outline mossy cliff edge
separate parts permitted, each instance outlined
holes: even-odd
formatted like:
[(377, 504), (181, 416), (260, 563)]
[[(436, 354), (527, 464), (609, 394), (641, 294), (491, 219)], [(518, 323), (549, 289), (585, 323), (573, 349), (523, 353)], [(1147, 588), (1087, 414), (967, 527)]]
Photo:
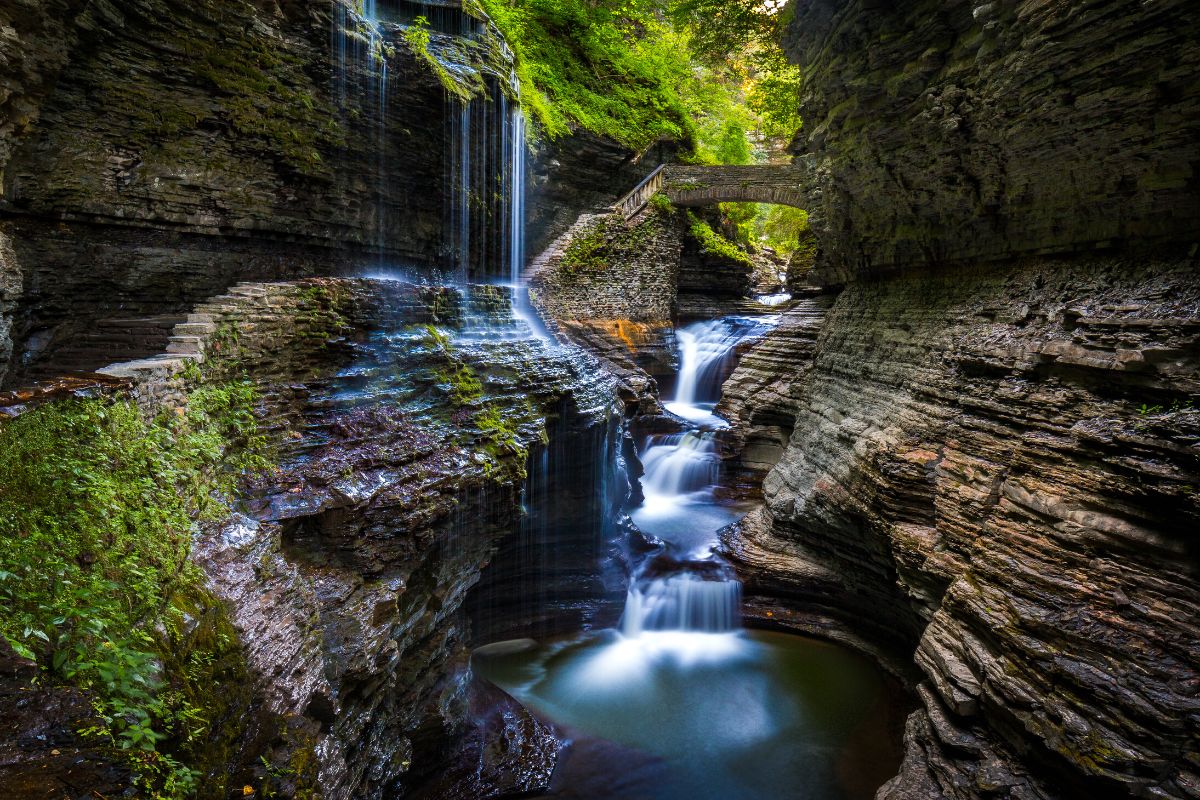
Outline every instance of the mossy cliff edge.
[[(0, 588), (13, 610), (2, 631), (11, 646), (2, 713), (19, 731), (40, 724), (54, 735), (43, 741), (16, 735), (0, 784), (29, 792), (69, 788), (71, 767), (109, 793), (134, 784), (142, 795), (222, 797), (248, 789), (280, 797), (373, 797), (426, 781), (461, 748), (492, 746), (464, 732), (470, 695), (459, 670), (471, 632), (463, 607), (484, 566), (520, 524), (520, 497), (531, 449), (545, 448), (550, 434), (591, 437), (607, 430), (612, 391), (585, 361), (545, 358), (536, 342), (483, 347), (453, 341), (468, 315), (511, 325), (507, 291), (478, 286), (469, 305), (457, 291), (358, 280), (315, 280), (296, 283), (242, 284), (196, 308), (161, 357), (105, 367), (108, 378), (16, 393), (5, 400), (12, 418), (0, 424), (6, 476), (20, 493), (4, 495), (3, 534), (14, 542), (0, 565)], [(464, 786), (530, 789), (511, 780), (545, 780), (557, 749), (556, 739), (521, 711), (504, 716), (509, 745), (526, 743), (483, 772), (460, 776)], [(522, 609), (498, 618), (503, 602), (490, 602), (489, 625), (514, 625)], [(361, 750), (362, 737), (386, 739), (387, 747)], [(37, 706), (57, 709), (41, 723), (29, 718)], [(515, 391), (532, 380), (538, 374), (538, 392)], [(522, 771), (503, 759), (524, 758)]]

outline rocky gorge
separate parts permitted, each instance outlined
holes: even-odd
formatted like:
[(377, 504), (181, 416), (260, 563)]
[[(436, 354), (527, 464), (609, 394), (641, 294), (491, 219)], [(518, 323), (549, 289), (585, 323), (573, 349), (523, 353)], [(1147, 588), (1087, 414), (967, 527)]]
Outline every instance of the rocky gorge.
[[(187, 580), (169, 583), (152, 635), (156, 681), (187, 700), (201, 724), (163, 728), (160, 748), (196, 772), (183, 795), (354, 798), (789, 796), (873, 797), (885, 799), (1200, 797), (1200, 406), (1200, 149), (1200, 15), (1190, 2), (1016, 0), (1009, 3), (792, 0), (782, 30), (782, 50), (804, 75), (788, 166), (684, 167), (631, 207), (617, 200), (679, 149), (665, 139), (640, 150), (583, 128), (526, 149), (514, 58), (501, 30), (471, 4), (126, 0), (40, 3), (0, 2), (0, 435), (75, 404), (127, 405), (145, 420), (185, 420), (208, 388), (245, 384), (267, 455), (186, 531)], [(789, 640), (839, 648), (792, 671), (821, 676), (811, 697), (839, 696), (837, 674), (863, 674), (852, 725), (815, 749), (787, 724), (755, 744), (754, 772), (783, 776), (770, 786), (712, 756), (698, 787), (672, 773), (668, 756), (567, 711), (558, 682), (606, 707), (629, 706), (666, 673), (621, 683), (644, 631), (728, 643), (671, 665), (719, 702), (712, 738), (722, 729), (769, 729), (746, 709), (788, 707), (791, 683), (710, 670), (715, 651), (766, 676)], [(108, 742), (83, 734), (107, 714), (98, 685), (52, 679), (41, 652), (0, 637), (0, 786), (8, 797), (154, 796)], [(728, 200), (801, 205), (808, 211), (809, 247), (784, 264), (715, 241)], [(718, 518), (691, 553), (646, 514), (664, 484), (689, 536)], [(112, 566), (85, 547), (69, 560), (82, 575)], [(17, 549), (31, 534), (0, 516), (0, 531)], [(829, 774), (790, 771), (804, 761), (831, 762)]]

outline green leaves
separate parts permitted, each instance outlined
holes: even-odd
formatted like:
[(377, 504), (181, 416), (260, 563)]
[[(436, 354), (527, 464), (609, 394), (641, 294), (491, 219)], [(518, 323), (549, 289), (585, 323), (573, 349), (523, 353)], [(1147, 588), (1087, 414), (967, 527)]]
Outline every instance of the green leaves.
[(639, 150), (661, 137), (683, 140), (691, 135), (692, 125), (680, 87), (691, 81), (691, 65), (685, 40), (664, 20), (658, 2), (588, 2), (584, 0), (483, 0), (482, 4), (516, 55), (522, 102), (545, 134), (554, 139), (579, 126)]
[(138, 755), (130, 762), (146, 797), (181, 796), (194, 781), (194, 773), (156, 749), (179, 726), (198, 724), (194, 707), (166, 691), (149, 631), (161, 620), (177, 590), (195, 578), (185, 567), (194, 519), (221, 513), (220, 497), (226, 495), (244, 472), (267, 466), (266, 445), (253, 412), (258, 395), (247, 381), (193, 390), (184, 412), (145, 421), (131, 401), (67, 400), (43, 406), (0, 424), (0, 580), (0, 633), (21, 656), (37, 661), (49, 678), (93, 690), (99, 723), (85, 730), (123, 752)]

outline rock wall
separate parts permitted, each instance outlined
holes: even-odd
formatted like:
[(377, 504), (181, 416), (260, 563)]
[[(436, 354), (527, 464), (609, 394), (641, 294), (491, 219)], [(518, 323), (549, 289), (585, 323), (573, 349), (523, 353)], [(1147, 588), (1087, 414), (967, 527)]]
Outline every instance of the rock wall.
[(1111, 259), (1080, 261), (1033, 260), (1002, 268), (992, 265), (853, 283), (838, 297), (825, 320), (810, 367), (791, 388), (797, 408), (790, 445), (763, 485), (767, 508), (726, 540), (757, 601), (835, 618), (902, 653), (914, 645), (922, 708), (910, 719), (906, 739), (910, 754), (899, 777), (881, 791), (881, 798), (1194, 796), (1197, 764), (1196, 686), (1200, 684), (1200, 639), (1191, 621), (1200, 602), (1200, 553), (1191, 534), (1200, 515), (1197, 393), (1200, 379), (1200, 281), (1191, 260)]
[(797, 412), (803, 400), (801, 389), (804, 377), (811, 367), (819, 332), (834, 297), (810, 288), (797, 293), (770, 333), (741, 356), (734, 370), (722, 387), (721, 399), (714, 410), (732, 424), (721, 433), (723, 449), (736, 456), (728, 464), (728, 487), (740, 497), (753, 497), (760, 495), (764, 478), (780, 459), (791, 437)]
[(805, 123), (793, 145), (797, 163), (809, 172), (802, 184), (822, 250), (818, 282), (840, 283), (859, 275), (931, 262), (967, 263), (1040, 253), (1075, 252), (1195, 240), (1195, 221), (1200, 215), (1200, 85), (1195, 79), (1200, 62), (1194, 43), (1200, 32), (1200, 9), (1188, 0), (1145, 3), (1134, 0), (1020, 0), (1016, 2), (850, 0), (797, 0), (785, 37), (785, 50), (805, 73), (801, 109)]
[(533, 261), (528, 272), (531, 300), (543, 319), (558, 332), (582, 344), (603, 357), (627, 387), (631, 399), (655, 394), (647, 376), (665, 375), (671, 371), (673, 340), (673, 320), (676, 314), (678, 282), (683, 245), (683, 228), (677, 215), (648, 206), (630, 221), (615, 213), (584, 214), (548, 248)]
[(920, 706), (908, 721), (904, 767), (879, 798), (975, 798), (1196, 797), (1200, 767), (1195, 719), (1200, 637), (1191, 620), (1200, 601), (1200, 562), (1195, 544), (1200, 335), (1200, 280), (1195, 257), (1197, 102), (1196, 7), (1187, 3), (1087, 2), (945, 3), (799, 0), (784, 45), (804, 71), (804, 128), (793, 144), (819, 248), (812, 282), (843, 285), (813, 342), (782, 327), (751, 353), (729, 386), (728, 410), (744, 425), (758, 413), (792, 434), (763, 485), (765, 505), (724, 538), (746, 582), (749, 616), (850, 641), (875, 653), (914, 685)]
[[(221, 707), (220, 742), (198, 743), (200, 797), (222, 797), (244, 785), (281, 797), (372, 798), (399, 796), (466, 797), (537, 791), (546, 786), (561, 744), (558, 736), (503, 694), (474, 683), (467, 665), (468, 649), (498, 634), (520, 636), (564, 626), (575, 629), (605, 613), (604, 534), (596, 521), (612, 520), (630, 490), (619, 469), (623, 437), (616, 423), (614, 383), (591, 357), (530, 338), (495, 336), (515, 326), (507, 288), (474, 287), (468, 299), (456, 290), (368, 279), (310, 279), (283, 283), (242, 283), (198, 306), (175, 330), (166, 354), (103, 368), (93, 386), (65, 380), (60, 387), (15, 393), (5, 414), (82, 391), (130, 396), (150, 416), (179, 406), (194, 383), (248, 375), (261, 391), (261, 420), (274, 443), (276, 467), (245, 482), (229, 519), (203, 525), (191, 552), (208, 585), (188, 638), (212, 616), (242, 672), (213, 677)], [(70, 751), (118, 792), (125, 777), (96, 750), (76, 743), (70, 719), (42, 723), (30, 718), (24, 696), (0, 673), (0, 716), (18, 741), (12, 769), (0, 769), (0, 786), (57, 786), (70, 782), (59, 753)], [(86, 700), (59, 690), (38, 701), (65, 709), (86, 706)], [(50, 724), (57, 739), (29, 744), (27, 732)]]
[[(96, 319), (178, 312), (240, 279), (334, 272), (378, 261), (379, 242), (388, 241), (387, 260), (432, 262), (442, 216), (438, 194), (427, 189), (441, 182), (443, 93), (435, 75), (402, 47), (392, 57), (389, 116), (380, 119), (380, 60), (371, 59), (351, 17), (341, 31), (335, 24), (336, 3), (176, 2), (172, 0), (119, 0), (103, 3), (20, 3), (8, 12), (18, 60), (5, 65), (4, 78), (17, 84), (5, 108), (0, 219), (12, 248), (4, 253), (4, 272), (21, 276), (24, 288), (12, 331), (22, 356), (13, 366), (16, 374), (89, 328)], [(331, 42), (347, 51), (345, 103), (338, 99)]]
[[(611, 430), (612, 382), (583, 354), (548, 350), (538, 339), (493, 340), (498, 326), (513, 325), (507, 290), (476, 286), (467, 300), (460, 293), (386, 281), (342, 280), (327, 284), (332, 301), (313, 307), (283, 301), (292, 285), (244, 288), (199, 309), (215, 316), (246, 294), (257, 315), (237, 315), (252, 341), (270, 341), (270, 320), (330, 315), (342, 326), (312, 342), (325, 358), (317, 364), (273, 358), (270, 347), (247, 347), (245, 336), (233, 343), (243, 364), (265, 389), (266, 418), (281, 446), (278, 470), (258, 478), (241, 494), (243, 513), (198, 538), (195, 554), (218, 596), (227, 603), (266, 708), (291, 721), (310, 746), (316, 779), (324, 798), (379, 798), (435, 789), (432, 796), (483, 796), (544, 788), (557, 757), (558, 739), (504, 696), (480, 695), (467, 667), (468, 648), (493, 631), (517, 631), (530, 618), (556, 619), (567, 612), (576, 626), (585, 595), (595, 608), (603, 599), (596, 582), (595, 502), (570, 505), (582, 493), (565, 469), (544, 508), (527, 492), (528, 517), (545, 523), (544, 538), (525, 539), (521, 492), (546, 446), (576, 447), (575, 459), (594, 469), (615, 466), (605, 455), (578, 447), (578, 442), (605, 438)], [(575, 595), (509, 594), (496, 604), (470, 600), (480, 580), (548, 585), (527, 569), (534, 547), (539, 557), (562, 568), (558, 580), (580, 587)], [(561, 557), (577, 551), (587, 564)], [(298, 297), (313, 302), (302, 284)]]
[[(117, 356), (88, 360), (86, 341), (98, 320), (125, 320), (180, 313), (235, 282), (352, 273), (381, 268), (448, 269), (454, 246), (447, 239), (449, 154), (457, 151), (457, 109), (430, 63), (411, 49), (402, 36), (418, 7), (385, 3), (384, 43), (374, 46), (348, 0), (107, 0), (101, 3), (17, 0), (0, 9), (0, 378), (9, 385), (106, 364)], [(530, 173), (531, 243), (536, 247), (586, 207), (610, 201), (642, 177), (642, 162), (670, 157), (669, 146), (639, 155), (582, 132), (544, 147)], [(434, 23), (427, 52), (469, 91), (497, 93), (508, 86), (509, 58), (495, 30), (448, 7), (429, 13)], [(485, 131), (472, 130), (476, 168), (486, 159)], [(480, 101), (472, 125), (481, 127), (500, 103)]]

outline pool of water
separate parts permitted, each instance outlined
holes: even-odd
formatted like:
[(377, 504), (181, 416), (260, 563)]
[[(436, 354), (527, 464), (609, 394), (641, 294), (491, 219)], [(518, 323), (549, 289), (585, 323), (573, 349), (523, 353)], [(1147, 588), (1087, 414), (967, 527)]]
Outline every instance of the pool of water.
[(804, 798), (808, 800), (864, 800), (898, 770), (900, 710), (897, 692), (872, 663), (841, 647), (808, 638), (758, 631), (715, 633), (651, 630), (633, 638), (608, 630), (579, 639), (542, 644), (527, 641), (482, 647), (472, 660), (476, 673), (500, 686), (573, 739), (556, 772), (550, 797), (679, 800), (736, 800), (756, 798)]

